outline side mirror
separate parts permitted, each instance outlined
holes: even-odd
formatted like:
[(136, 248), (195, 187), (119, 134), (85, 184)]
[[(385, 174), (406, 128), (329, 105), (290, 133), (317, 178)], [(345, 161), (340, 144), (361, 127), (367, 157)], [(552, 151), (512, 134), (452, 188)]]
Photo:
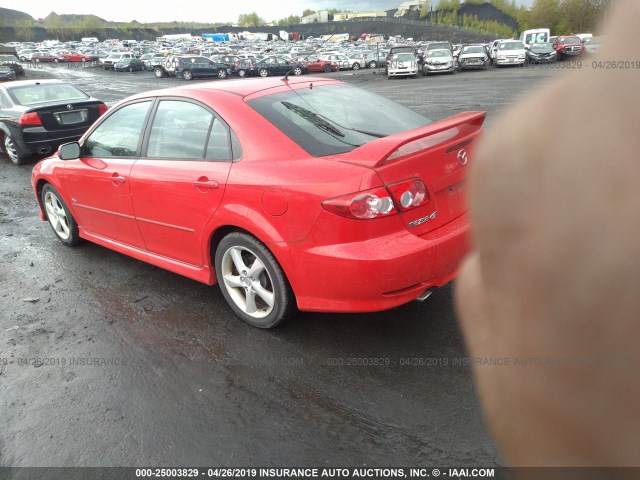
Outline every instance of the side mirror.
[(71, 160), (79, 158), (80, 154), (80, 146), (78, 142), (72, 142), (61, 145), (58, 149), (57, 153), (58, 157), (62, 160)]

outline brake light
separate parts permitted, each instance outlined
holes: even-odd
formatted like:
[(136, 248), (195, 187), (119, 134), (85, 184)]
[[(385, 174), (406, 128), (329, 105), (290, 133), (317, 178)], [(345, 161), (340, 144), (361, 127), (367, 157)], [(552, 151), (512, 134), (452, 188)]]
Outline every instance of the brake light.
[(361, 220), (378, 218), (404, 212), (428, 203), (430, 199), (425, 183), (418, 179), (410, 179), (383, 187), (342, 196), (322, 202), (322, 207), (330, 212), (343, 217)]
[(429, 203), (430, 199), (426, 186), (420, 179), (413, 179), (390, 185), (388, 187), (397, 206), (400, 211), (406, 211), (424, 204)]
[(322, 207), (328, 211), (343, 217), (357, 219), (367, 219), (378, 218), (382, 216), (388, 216), (396, 213), (393, 201), (386, 188), (381, 187), (376, 189), (360, 192), (339, 197), (322, 202)]
[(22, 115), (19, 120), (19, 125), (32, 126), (42, 125), (42, 122), (37, 112), (29, 112)]
[(100, 103), (98, 106), (99, 112), (99, 116), (101, 116), (105, 113), (107, 112), (108, 108), (104, 103)]

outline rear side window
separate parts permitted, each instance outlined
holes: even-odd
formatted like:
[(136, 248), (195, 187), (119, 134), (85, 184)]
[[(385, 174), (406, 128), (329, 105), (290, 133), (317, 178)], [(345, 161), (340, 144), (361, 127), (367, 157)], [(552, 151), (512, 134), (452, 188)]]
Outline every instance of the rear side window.
[(377, 138), (417, 128), (432, 123), (430, 119), (392, 101), (367, 91), (345, 84), (303, 88), (249, 100), (248, 104), (311, 155), (318, 157), (348, 152)]
[(177, 100), (164, 100), (159, 103), (150, 132), (147, 150), (147, 157), (177, 159), (196, 159), (231, 160), (231, 152), (229, 134), (226, 126), (209, 111), (199, 105), (189, 102)]

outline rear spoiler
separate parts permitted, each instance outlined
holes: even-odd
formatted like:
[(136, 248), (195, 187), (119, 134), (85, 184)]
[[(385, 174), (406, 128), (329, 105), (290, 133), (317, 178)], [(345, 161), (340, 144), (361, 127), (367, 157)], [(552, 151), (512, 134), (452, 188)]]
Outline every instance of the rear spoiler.
[[(341, 161), (363, 165), (373, 168), (381, 166), (397, 151), (402, 147), (414, 141), (441, 133), (464, 124), (474, 125), (480, 127), (483, 123), (487, 113), (483, 111), (472, 111), (470, 112), (464, 112), (426, 126), (374, 140), (345, 154), (340, 157)], [(430, 145), (426, 145), (425, 148), (439, 144), (446, 140), (439, 140)]]

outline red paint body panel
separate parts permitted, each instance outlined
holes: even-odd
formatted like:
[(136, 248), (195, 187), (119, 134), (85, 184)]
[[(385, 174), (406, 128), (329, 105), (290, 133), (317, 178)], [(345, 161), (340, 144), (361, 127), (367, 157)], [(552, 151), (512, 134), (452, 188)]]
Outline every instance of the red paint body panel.
[[(316, 88), (341, 82), (313, 77), (297, 77), (285, 82), (278, 78), (216, 82), (185, 86), (136, 95), (112, 107), (102, 120), (131, 99), (165, 97), (189, 99), (211, 107), (237, 136), (243, 151), (235, 162), (146, 159), (81, 159), (63, 161), (54, 156), (35, 165), (32, 180), (36, 194), (44, 181), (55, 186), (79, 223), (81, 236), (98, 244), (204, 283), (215, 284), (215, 273), (212, 266), (212, 240), (220, 229), (245, 230), (263, 242), (278, 260), (291, 285), (300, 309), (312, 311), (347, 311), (358, 312), (384, 310), (413, 300), (427, 288), (441, 286), (455, 277), (460, 259), (467, 253), (469, 228), (463, 182), (484, 118), (484, 112), (469, 112), (411, 131), (376, 139), (346, 154), (314, 158), (245, 103), (251, 99), (291, 89)], [(346, 219), (322, 208), (323, 201), (403, 181), (418, 178), (426, 185), (430, 201), (408, 211), (369, 220)], [(96, 128), (95, 124), (80, 142)]]

